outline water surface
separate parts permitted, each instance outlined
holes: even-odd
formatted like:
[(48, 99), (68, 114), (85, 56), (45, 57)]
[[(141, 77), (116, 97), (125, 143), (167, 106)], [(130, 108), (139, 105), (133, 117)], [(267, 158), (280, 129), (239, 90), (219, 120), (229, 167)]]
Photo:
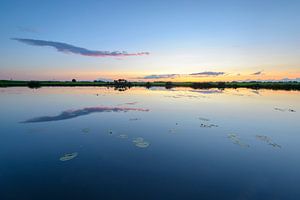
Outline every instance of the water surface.
[[(124, 91), (95, 87), (52, 87), (36, 89), (22, 88), (0, 88), (0, 199), (36, 200), (57, 199), (270, 199), (300, 199), (300, 113), (300, 92), (292, 91), (252, 90), (248, 89), (202, 90), (179, 88), (167, 90), (163, 88), (134, 88)], [(141, 137), (144, 143), (136, 143)]]

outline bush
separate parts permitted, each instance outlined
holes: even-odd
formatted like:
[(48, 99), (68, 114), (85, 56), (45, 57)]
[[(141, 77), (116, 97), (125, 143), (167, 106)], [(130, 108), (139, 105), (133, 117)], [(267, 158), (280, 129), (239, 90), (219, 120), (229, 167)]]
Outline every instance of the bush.
[(166, 89), (170, 89), (175, 86), (173, 84), (172, 82), (166, 82), (165, 87)]
[(40, 88), (41, 86), (40, 82), (36, 81), (29, 81), (27, 84), (29, 88)]

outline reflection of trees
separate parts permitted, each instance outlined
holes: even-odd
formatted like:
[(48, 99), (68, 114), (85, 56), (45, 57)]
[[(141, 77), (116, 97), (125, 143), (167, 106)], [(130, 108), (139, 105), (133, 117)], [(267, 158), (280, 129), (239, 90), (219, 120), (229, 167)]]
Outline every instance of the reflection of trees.
[(114, 86), (114, 90), (121, 91), (125, 91), (129, 89), (130, 89), (130, 87), (116, 86)]
[(117, 79), (119, 80), (114, 80), (114, 89), (120, 91), (125, 91), (131, 88), (132, 84), (126, 80), (124, 79)]
[(146, 86), (147, 89), (151, 88), (151, 83), (149, 82), (147, 82), (145, 86)]
[(193, 89), (197, 89), (202, 88), (200, 89), (205, 88), (210, 88), (215, 87), (212, 83), (206, 82), (196, 82), (191, 84), (193, 85), (191, 86)]
[(173, 83), (171, 82), (166, 82), (165, 84), (165, 88), (168, 89), (170, 89), (174, 87)]

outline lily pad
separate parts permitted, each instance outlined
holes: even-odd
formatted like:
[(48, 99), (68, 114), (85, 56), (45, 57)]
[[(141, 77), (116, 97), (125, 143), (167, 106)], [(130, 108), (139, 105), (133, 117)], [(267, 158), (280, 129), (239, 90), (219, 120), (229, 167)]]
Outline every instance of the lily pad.
[(117, 137), (124, 139), (128, 138), (129, 137), (125, 134), (121, 134)]
[(257, 139), (267, 143), (269, 145), (270, 145), (275, 148), (281, 148), (281, 145), (277, 144), (278, 143), (273, 142), (271, 138), (267, 136), (261, 135), (256, 135), (256, 137)]
[(68, 161), (75, 158), (76, 156), (77, 158), (78, 153), (76, 152), (72, 153), (69, 153), (65, 154), (61, 157), (60, 158), (59, 160), (62, 161)]
[(280, 145), (276, 143), (270, 142), (272, 143), (267, 143), (270, 145), (275, 148), (281, 148), (281, 145)]
[(260, 135), (256, 135), (256, 138), (262, 141), (268, 142), (272, 141), (270, 140), (272, 139), (266, 136)]
[(144, 138), (140, 137), (136, 137), (138, 138), (135, 138), (131, 141), (134, 143), (139, 143), (144, 142)]
[(145, 138), (139, 137), (135, 138), (131, 141), (136, 144), (134, 145), (138, 147), (141, 148), (146, 148), (151, 144), (143, 139)]
[(130, 118), (129, 121), (135, 121), (142, 120), (140, 118)]
[(290, 109), (285, 108), (281, 108), (275, 107), (274, 109), (278, 111), (285, 112), (285, 111), (292, 112), (296, 112), (296, 110), (289, 108)]
[(197, 118), (201, 121), (210, 121), (210, 119), (205, 118), (201, 117)]
[(139, 142), (135, 144), (137, 147), (142, 148), (146, 148), (151, 144), (149, 142), (143, 141), (144, 142)]
[(82, 129), (82, 132), (85, 133), (89, 133), (90, 131), (90, 129), (89, 128), (86, 128)]
[(176, 129), (174, 128), (170, 129), (169, 128), (169, 133), (176, 133)]
[(284, 112), (285, 110), (286, 109), (276, 107), (273, 109), (279, 111)]
[(214, 124), (205, 124), (201, 123), (200, 127), (205, 128), (209, 128), (218, 127), (218, 125)]
[(242, 147), (249, 147), (251, 146), (247, 144), (242, 142), (238, 136), (236, 134), (232, 133), (227, 135), (229, 136), (228, 137), (233, 143), (234, 144), (238, 145)]

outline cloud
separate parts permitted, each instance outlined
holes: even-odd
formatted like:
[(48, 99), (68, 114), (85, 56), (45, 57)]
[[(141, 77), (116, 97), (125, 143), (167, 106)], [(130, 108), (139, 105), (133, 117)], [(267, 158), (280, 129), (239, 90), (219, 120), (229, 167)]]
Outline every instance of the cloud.
[(296, 78), (292, 79), (288, 78), (284, 78), (278, 81), (286, 82), (295, 81), (296, 82), (300, 82), (300, 78)]
[(143, 77), (143, 79), (163, 79), (170, 78), (174, 78), (180, 75), (178, 74), (162, 74), (158, 75), (148, 75)]
[(53, 116), (45, 116), (33, 118), (22, 122), (23, 123), (30, 123), (43, 122), (56, 121), (69, 119), (77, 117), (86, 115), (97, 112), (118, 112), (137, 111), (147, 112), (149, 111), (148, 109), (136, 108), (116, 107), (89, 107), (85, 108), (76, 110), (69, 110), (61, 112), (59, 115)]
[(188, 75), (195, 76), (216, 76), (223, 75), (226, 73), (224, 72), (220, 72), (206, 71), (207, 72), (192, 73)]
[(101, 81), (108, 82), (112, 82), (114, 80), (112, 79), (106, 78), (102, 78), (100, 77), (95, 80), (97, 81)]
[(214, 76), (225, 75), (225, 72), (216, 72), (209, 71), (205, 72), (196, 73), (186, 74), (154, 74), (145, 76), (140, 79), (171, 79), (176, 78), (182, 76), (180, 77), (196, 76), (203, 77), (210, 76)]
[(263, 71), (260, 71), (256, 72), (250, 75), (255, 75), (256, 76), (261, 75)]
[(22, 32), (33, 33), (38, 33), (38, 30), (34, 28), (30, 27), (20, 26), (18, 26), (17, 29)]
[(130, 56), (136, 56), (149, 55), (149, 52), (128, 53), (125, 51), (105, 51), (91, 50), (80, 47), (75, 46), (65, 43), (49, 41), (41, 40), (30, 39), (16, 38), (12, 38), (12, 40), (15, 40), (29, 45), (38, 46), (49, 46), (55, 48), (57, 51), (65, 53), (69, 53), (78, 54), (83, 56), (100, 57), (104, 57), (111, 56), (115, 57)]

